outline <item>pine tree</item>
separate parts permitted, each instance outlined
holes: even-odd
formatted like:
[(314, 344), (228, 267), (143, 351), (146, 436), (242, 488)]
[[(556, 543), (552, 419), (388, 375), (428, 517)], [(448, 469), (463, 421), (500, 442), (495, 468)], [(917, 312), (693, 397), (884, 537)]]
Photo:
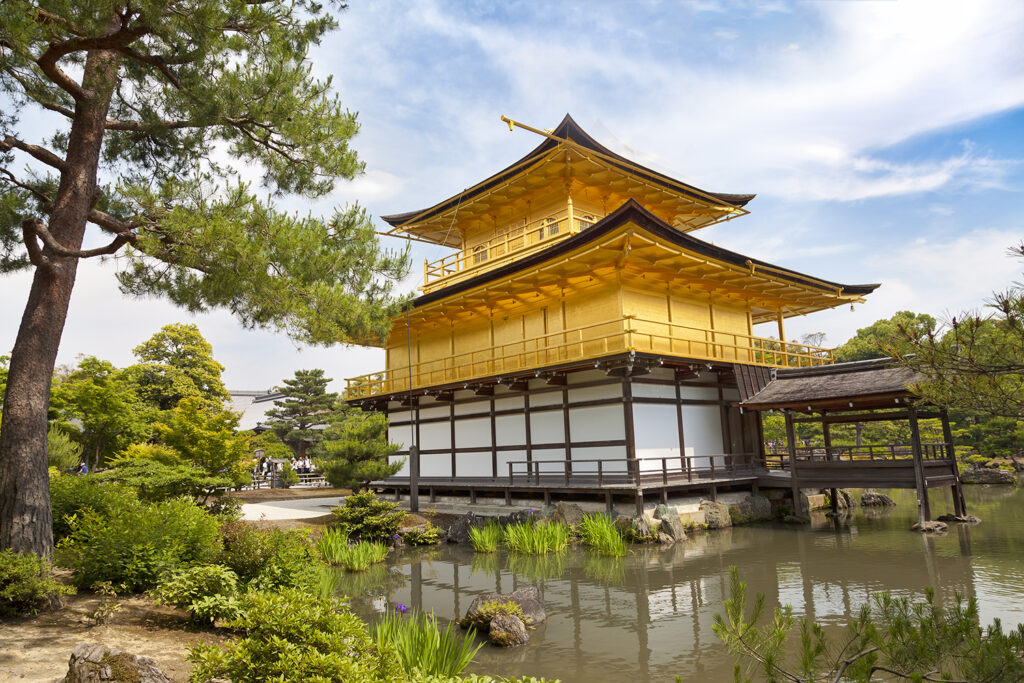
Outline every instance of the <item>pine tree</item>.
[[(311, 199), (328, 195), (337, 179), (357, 176), (364, 168), (348, 141), (359, 131), (355, 114), (344, 107), (332, 90), (331, 78), (316, 78), (308, 54), (337, 23), (318, 0), (179, 0), (128, 2), (116, 0), (5, 0), (0, 3), (0, 249), (0, 274), (30, 268), (34, 277), (11, 357), (0, 435), (0, 547), (50, 556), (53, 543), (47, 472), (47, 404), (54, 367), (80, 260), (118, 254), (123, 266), (118, 276), (122, 291), (132, 296), (163, 296), (193, 312), (225, 307), (246, 326), (282, 330), (305, 342), (325, 344), (383, 338), (398, 304), (391, 289), (408, 267), (407, 254), (382, 251), (367, 214), (358, 207), (343, 208), (326, 218), (282, 212), (266, 198), (289, 194)], [(19, 119), (38, 120), (41, 113), (56, 119), (52, 137), (33, 140)], [(262, 175), (259, 192), (237, 175), (239, 167)]]
[(275, 408), (267, 412), (268, 424), (274, 432), (300, 456), (304, 455), (308, 446), (319, 441), (323, 434), (323, 427), (331, 417), (338, 395), (325, 389), (332, 378), (325, 378), (323, 369), (297, 370), (294, 379), (283, 380), (284, 386), (276, 388), (286, 397), (275, 401)]
[(331, 485), (337, 488), (350, 488), (356, 493), (373, 481), (384, 479), (396, 473), (402, 467), (402, 461), (389, 464), (386, 457), (398, 451), (401, 445), (388, 442), (388, 425), (386, 417), (382, 414), (349, 409), (341, 402), (313, 452), (318, 465)]

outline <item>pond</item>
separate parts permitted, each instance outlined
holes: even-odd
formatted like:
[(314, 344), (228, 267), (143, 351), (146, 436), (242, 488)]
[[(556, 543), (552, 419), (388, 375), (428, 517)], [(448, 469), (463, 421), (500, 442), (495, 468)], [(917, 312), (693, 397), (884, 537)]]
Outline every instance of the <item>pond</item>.
[[(400, 602), (450, 620), (462, 616), (475, 596), (488, 592), (506, 592), (531, 584), (541, 588), (550, 620), (531, 634), (530, 644), (510, 651), (485, 645), (468, 672), (513, 676), (530, 675), (558, 678), (567, 683), (610, 681), (672, 681), (677, 674), (685, 681), (732, 681), (733, 661), (711, 629), (727, 595), (729, 566), (737, 566), (750, 594), (764, 592), (770, 605), (790, 603), (797, 614), (840, 627), (876, 591), (920, 597), (925, 586), (934, 586), (942, 598), (958, 593), (978, 598), (983, 625), (1000, 616), (1008, 627), (1024, 621), (1024, 493), (1020, 488), (965, 487), (970, 512), (985, 521), (976, 527), (954, 526), (942, 537), (921, 536), (908, 530), (917, 515), (913, 491), (888, 491), (899, 506), (888, 509), (859, 509), (839, 523), (818, 515), (810, 527), (766, 523), (701, 533), (671, 548), (636, 546), (626, 558), (600, 558), (581, 548), (559, 556), (481, 555), (466, 546), (445, 545), (434, 549), (408, 551), (363, 574), (345, 574), (342, 588), (355, 610), (367, 618)], [(932, 505), (937, 514), (948, 506), (948, 498), (933, 492)]]

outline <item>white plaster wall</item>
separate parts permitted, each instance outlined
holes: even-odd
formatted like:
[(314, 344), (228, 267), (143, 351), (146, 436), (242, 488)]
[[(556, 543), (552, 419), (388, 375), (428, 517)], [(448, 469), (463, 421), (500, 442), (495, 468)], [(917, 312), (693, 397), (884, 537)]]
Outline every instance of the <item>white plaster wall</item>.
[(488, 477), (492, 476), (492, 469), (491, 456), (490, 452), (480, 452), (476, 453), (460, 453), (456, 454), (456, 473), (457, 477)]
[[(507, 477), (509, 470), (508, 462), (512, 462), (521, 463), (527, 459), (525, 450), (519, 451), (500, 451), (497, 453), (498, 469), (498, 477)], [(516, 475), (524, 475), (526, 471), (524, 464), (519, 464), (515, 466)]]
[[(688, 449), (693, 447), (694, 455), (721, 454), (724, 450), (722, 442), (721, 419), (721, 412), (719, 406), (683, 405), (684, 440)], [(692, 467), (710, 467), (710, 460), (706, 458), (695, 458), (692, 463)]]
[(497, 416), (495, 419), (497, 446), (512, 446), (525, 445), (526, 439), (525, 428), (526, 416), (521, 414), (509, 415)]
[(596, 473), (599, 465), (595, 462), (581, 462), (587, 460), (600, 459), (604, 461), (601, 465), (603, 473), (621, 473), (626, 471), (625, 448), (621, 446), (614, 447), (584, 447), (572, 449), (573, 471), (579, 473)]
[(609, 405), (607, 406), (594, 406), (582, 408), (571, 408), (569, 412), (571, 442), (586, 441), (619, 440), (625, 439), (625, 430), (623, 409), (621, 405)]
[(495, 409), (499, 411), (503, 410), (520, 409), (524, 406), (523, 395), (515, 395), (513, 396), (504, 396), (500, 398), (495, 397)]
[(420, 475), (423, 477), (451, 477), (451, 455), (447, 453), (442, 454), (422, 454), (420, 457)]
[(443, 417), (449, 416), (450, 406), (446, 404), (444, 405), (434, 405), (421, 407), (419, 411), (419, 419), (425, 419)]
[(620, 383), (587, 387), (569, 388), (568, 394), (570, 402), (575, 402), (613, 398), (618, 398), (622, 396), (622, 387)]
[(632, 393), (634, 397), (675, 399), (675, 388), (671, 386), (640, 383), (632, 383)]
[[(429, 423), (420, 425), (420, 450), (429, 450), (441, 448), (451, 448), (451, 435), (450, 422)], [(408, 429), (405, 432), (406, 442), (410, 437)]]
[[(456, 415), (464, 415), (489, 414), (490, 410), (489, 399), (487, 400), (481, 400), (463, 404), (457, 404), (454, 406)], [(470, 398), (474, 397), (473, 392), (459, 392), (463, 395), (458, 398)]]
[[(561, 405), (562, 401), (562, 393), (560, 389), (538, 394), (531, 394), (530, 401), (531, 408), (539, 406), (557, 405)], [(543, 382), (539, 385), (542, 387), (547, 386)], [(539, 387), (534, 386), (535, 389)]]
[(563, 415), (561, 411), (547, 411), (540, 413), (531, 413), (531, 443), (564, 443), (565, 439)]
[(674, 458), (665, 464), (670, 469), (682, 468), (683, 463), (679, 457), (678, 419), (675, 405), (633, 404), (636, 453), (642, 471), (660, 471), (662, 467), (661, 457)]
[[(404, 460), (406, 462), (404, 464), (396, 474), (395, 476), (400, 476), (409, 477), (409, 469), (408, 460), (406, 456), (389, 456), (388, 459), (389, 464), (395, 462)], [(421, 476), (423, 475), (422, 468), (421, 469)]]
[(490, 417), (487, 417), (457, 419), (455, 423), (456, 448), (483, 447), (491, 448)]
[(568, 373), (567, 376), (567, 381), (568, 385), (578, 384), (601, 380), (605, 380), (609, 378), (604, 371), (594, 369), (585, 371)]
[(680, 398), (689, 399), (712, 400), (718, 400), (718, 389), (715, 387), (704, 387), (688, 386), (684, 384), (681, 387)]

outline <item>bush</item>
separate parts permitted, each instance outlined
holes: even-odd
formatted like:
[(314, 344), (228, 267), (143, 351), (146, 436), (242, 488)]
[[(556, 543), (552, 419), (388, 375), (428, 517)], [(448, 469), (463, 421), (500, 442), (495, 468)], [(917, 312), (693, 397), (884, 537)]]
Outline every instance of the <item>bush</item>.
[(122, 509), (138, 502), (136, 492), (128, 487), (99, 480), (94, 476), (57, 475), (50, 478), (50, 494), (52, 510), (54, 539), (57, 543), (71, 533), (70, 518), (87, 510), (102, 512)]
[(568, 526), (563, 523), (548, 521), (547, 522), (510, 524), (503, 529), (503, 539), (506, 546), (510, 551), (527, 554), (541, 554), (563, 552), (568, 546), (570, 531)]
[(299, 476), (289, 462), (285, 462), (282, 466), (279, 475), (278, 480), (282, 488), (289, 488), (292, 486), (296, 485), (301, 481)]
[(428, 522), (424, 530), (414, 529), (407, 530), (402, 534), (402, 539), (406, 544), (414, 546), (431, 545), (435, 545), (439, 543), (441, 539), (442, 533), (441, 529), (434, 525)]
[(48, 444), (48, 460), (49, 466), (63, 472), (73, 470), (82, 460), (83, 447), (73, 440), (63, 429), (55, 425), (51, 425), (48, 430), (47, 438)]
[(402, 673), (391, 649), (379, 650), (362, 622), (337, 598), (322, 599), (298, 590), (286, 588), (279, 592), (249, 592), (242, 597), (240, 617), (228, 621), (228, 626), (242, 632), (243, 636), (220, 647), (202, 644), (190, 648), (188, 660), (195, 664), (190, 678), (197, 683), (219, 678), (235, 681), (275, 681), (282, 683), (313, 681), (324, 683), (365, 683), (402, 680)]
[(161, 575), (193, 563), (211, 562), (220, 550), (219, 522), (186, 497), (152, 504), (136, 502), (118, 509), (100, 511), (88, 509), (71, 521), (71, 534), (58, 545), (58, 553), (62, 563), (74, 571), (76, 584), (88, 586), (100, 581), (109, 581), (121, 591), (132, 592), (152, 588)]
[(602, 513), (584, 516), (578, 528), (578, 532), (582, 541), (600, 554), (611, 556), (623, 556), (626, 552), (626, 542), (611, 518)]
[(331, 510), (339, 522), (339, 526), (351, 536), (371, 541), (387, 541), (395, 535), (406, 516), (405, 512), (395, 510), (397, 504), (379, 499), (371, 492), (348, 495), (343, 506)]
[(387, 555), (388, 549), (383, 543), (361, 541), (355, 544), (344, 547), (338, 557), (338, 561), (347, 571), (364, 571), (372, 564), (383, 562)]
[(319, 556), (311, 541), (307, 532), (299, 530), (284, 531), (276, 528), (266, 529), (243, 522), (223, 524), (221, 531), (223, 549), (216, 561), (235, 572), (242, 584), (265, 589), (288, 586), (310, 588), (315, 579), (311, 571), (322, 565)]
[(9, 616), (25, 613), (35, 613), (40, 609), (60, 604), (61, 596), (75, 593), (73, 588), (59, 583), (52, 578), (49, 562), (30, 553), (16, 553), (11, 549), (0, 551), (0, 616)]
[(216, 517), (223, 522), (237, 522), (241, 520), (242, 516), (242, 508), (241, 504), (237, 499), (225, 496), (218, 496), (206, 506), (208, 513)]
[(492, 553), (496, 551), (502, 536), (502, 530), (500, 526), (495, 523), (491, 522), (482, 527), (470, 526), (468, 530), (472, 546), (478, 552)]
[(460, 675), (471, 662), (484, 643), (476, 644), (474, 631), (464, 634), (458, 633), (450, 622), (443, 628), (439, 627), (435, 615), (413, 612), (407, 616), (398, 612), (385, 614), (371, 629), (371, 634), (381, 651), (392, 650), (406, 674), (437, 675), (453, 677)]
[(92, 476), (99, 480), (115, 482), (131, 487), (136, 491), (140, 499), (155, 502), (183, 496), (190, 496), (195, 499), (204, 502), (218, 491), (232, 487), (232, 480), (225, 476), (211, 476), (199, 467), (187, 464), (168, 465), (154, 460), (140, 459), (125, 459), (117, 462), (110, 469)]
[(238, 576), (226, 566), (205, 564), (193, 566), (166, 573), (161, 577), (157, 586), (152, 592), (152, 596), (157, 603), (172, 605), (186, 610), (195, 623), (212, 623), (219, 619), (229, 619), (239, 616), (238, 585)]

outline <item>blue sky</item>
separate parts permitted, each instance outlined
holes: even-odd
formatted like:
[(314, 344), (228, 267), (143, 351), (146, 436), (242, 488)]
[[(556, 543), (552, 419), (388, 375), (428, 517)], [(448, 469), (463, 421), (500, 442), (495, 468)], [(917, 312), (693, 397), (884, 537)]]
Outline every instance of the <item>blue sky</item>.
[[(1024, 3), (1014, 1), (760, 2), (705, 0), (689, 2), (397, 2), (356, 0), (340, 17), (341, 27), (312, 55), (316, 73), (331, 77), (344, 102), (359, 114), (363, 128), (355, 142), (368, 172), (318, 203), (291, 206), (326, 214), (334, 204), (359, 201), (376, 216), (426, 207), (474, 183), (513, 161), (538, 143), (533, 134), (509, 131), (499, 120), (501, 113), (541, 128), (553, 127), (567, 111), (600, 142), (642, 163), (708, 190), (757, 194), (746, 217), (695, 233), (702, 239), (820, 277), (851, 283), (882, 282), (866, 304), (788, 321), (789, 336), (821, 331), (836, 345), (862, 327), (905, 308), (940, 315), (978, 306), (987, 295), (1019, 276), (1021, 265), (1003, 254), (1024, 236), (1020, 207), (1024, 186)], [(336, 380), (382, 368), (380, 351), (348, 348), (300, 349), (281, 335), (242, 330), (225, 312), (193, 317), (159, 300), (127, 300), (116, 291), (112, 264), (87, 263), (81, 269), (62, 346), (61, 363), (85, 352), (128, 364), (131, 348), (167, 322), (195, 320), (213, 344), (232, 388), (266, 388), (302, 367), (324, 367)], [(0, 279), (0, 315), (19, 320), (29, 280), (20, 274)], [(414, 245), (414, 264), (447, 254), (445, 248)], [(11, 347), (16, 329), (0, 329), (0, 349)], [(423, 272), (414, 269), (407, 288), (415, 286)]]

